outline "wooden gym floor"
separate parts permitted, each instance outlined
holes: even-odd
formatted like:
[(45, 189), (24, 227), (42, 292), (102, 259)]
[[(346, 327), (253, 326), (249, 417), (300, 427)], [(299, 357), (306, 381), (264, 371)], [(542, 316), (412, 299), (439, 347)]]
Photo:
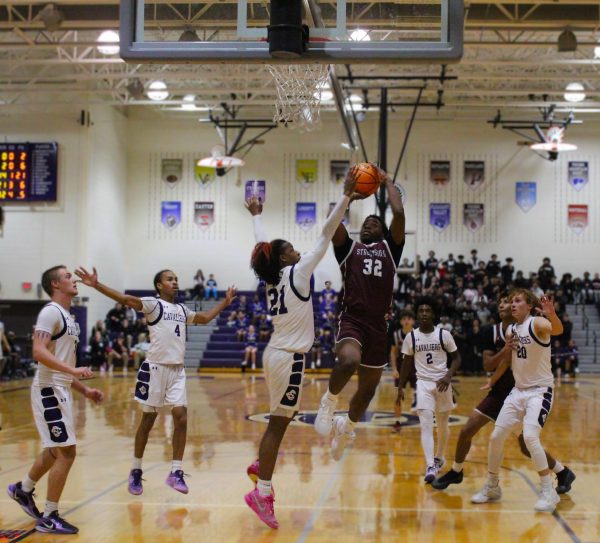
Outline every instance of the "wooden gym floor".
[[(150, 438), (144, 461), (144, 495), (132, 497), (126, 487), (139, 411), (131, 398), (134, 374), (97, 377), (91, 383), (107, 393), (104, 405), (96, 407), (74, 393), (79, 444), (78, 454), (61, 501), (61, 513), (81, 529), (78, 536), (52, 536), (32, 532), (33, 523), (3, 491), (0, 495), (0, 530), (14, 530), (6, 542), (20, 536), (29, 543), (69, 541), (90, 543), (207, 542), (334, 542), (338, 543), (367, 542), (600, 542), (600, 378), (584, 376), (558, 384), (554, 408), (542, 435), (543, 445), (578, 474), (571, 493), (563, 497), (555, 515), (533, 513), (537, 476), (529, 460), (521, 455), (515, 439), (508, 442), (501, 476), (504, 498), (500, 504), (474, 506), (469, 499), (484, 482), (490, 424), (475, 438), (465, 471), (465, 482), (440, 493), (423, 483), (424, 464), (415, 417), (407, 413), (400, 433), (392, 432), (393, 382), (385, 377), (371, 406), (370, 427), (359, 429), (357, 440), (338, 464), (330, 459), (326, 439), (319, 437), (307, 423), (300, 422), (289, 430), (282, 446), (274, 478), (277, 516), (281, 526), (276, 532), (264, 526), (244, 503), (242, 495), (252, 487), (244, 468), (255, 458), (257, 445), (266, 425), (260, 420), (268, 408), (265, 385), (260, 375), (242, 377), (230, 374), (190, 374), (188, 382), (189, 415), (188, 442), (184, 463), (190, 494), (180, 495), (163, 484), (171, 463), (171, 418), (160, 415)], [(29, 404), (29, 381), (14, 381), (0, 385), (0, 487), (23, 478), (40, 447)], [(447, 456), (451, 461), (460, 426), (481, 396), (482, 378), (458, 378), (459, 395)], [(302, 404), (308, 422), (327, 386), (327, 375), (307, 376)], [(44, 508), (45, 480), (37, 488), (38, 506)], [(344, 394), (343, 408), (356, 385), (353, 380)]]

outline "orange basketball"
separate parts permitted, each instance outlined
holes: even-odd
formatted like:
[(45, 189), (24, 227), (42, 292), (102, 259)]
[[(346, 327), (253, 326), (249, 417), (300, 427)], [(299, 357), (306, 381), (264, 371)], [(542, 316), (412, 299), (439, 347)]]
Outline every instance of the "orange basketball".
[(369, 196), (375, 193), (379, 187), (381, 180), (377, 169), (374, 165), (364, 162), (357, 165), (358, 172), (357, 173), (356, 192), (364, 195)]

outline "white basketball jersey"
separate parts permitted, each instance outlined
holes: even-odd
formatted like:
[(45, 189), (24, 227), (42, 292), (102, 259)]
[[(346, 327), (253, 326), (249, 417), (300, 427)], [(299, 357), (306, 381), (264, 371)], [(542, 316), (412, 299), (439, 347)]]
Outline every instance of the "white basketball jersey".
[(297, 289), (294, 283), (294, 265), (283, 268), (280, 282), (276, 285), (267, 285), (266, 295), (268, 304), (268, 311), (272, 318), (274, 329), (269, 345), (273, 348), (282, 349), (292, 352), (305, 353), (309, 351), (313, 344), (315, 335), (314, 330), (314, 324), (313, 305), (310, 292), (307, 296), (302, 295)]
[(148, 361), (157, 364), (184, 364), (186, 333), (186, 324), (192, 324), (196, 313), (190, 310), (182, 304), (170, 303), (155, 297), (142, 297), (143, 312), (147, 320), (150, 337), (150, 346), (147, 356)]
[(522, 324), (514, 324), (510, 326), (510, 333), (519, 338), (519, 345), (516, 351), (512, 351), (512, 369), (515, 381), (515, 387), (520, 388), (543, 387), (553, 387), (554, 381), (551, 366), (551, 353), (550, 342), (544, 343), (535, 336), (533, 329), (533, 325), (534, 317), (529, 316)]
[(448, 371), (447, 358), (447, 353), (451, 353), (457, 350), (456, 345), (452, 336), (448, 331), (436, 326), (431, 333), (424, 333), (418, 328), (414, 330), (406, 336), (402, 345), (402, 353), (414, 357), (417, 378), (428, 381), (437, 381), (444, 377)]
[[(49, 302), (39, 313), (35, 327), (35, 331), (43, 331), (49, 333), (52, 339), (48, 345), (48, 350), (63, 363), (72, 367), (76, 367), (76, 352), (80, 331), (79, 326), (67, 311), (57, 303)], [(38, 368), (32, 384), (43, 386), (70, 386), (73, 377), (69, 374), (51, 369), (39, 361)]]

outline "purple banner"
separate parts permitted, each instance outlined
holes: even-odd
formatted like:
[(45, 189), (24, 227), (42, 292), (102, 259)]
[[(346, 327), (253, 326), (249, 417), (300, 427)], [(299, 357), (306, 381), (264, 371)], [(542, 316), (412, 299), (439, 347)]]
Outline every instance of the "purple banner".
[(429, 203), (430, 217), (430, 224), (436, 231), (441, 232), (447, 228), (450, 224), (451, 214), (451, 203)]
[(162, 201), (161, 204), (161, 221), (167, 229), (172, 230), (180, 224), (181, 220), (181, 201)]
[(308, 230), (315, 226), (316, 222), (316, 203), (312, 202), (296, 202), (296, 224), (304, 230)]
[(516, 182), (516, 203), (525, 213), (535, 206), (537, 199), (537, 182)]

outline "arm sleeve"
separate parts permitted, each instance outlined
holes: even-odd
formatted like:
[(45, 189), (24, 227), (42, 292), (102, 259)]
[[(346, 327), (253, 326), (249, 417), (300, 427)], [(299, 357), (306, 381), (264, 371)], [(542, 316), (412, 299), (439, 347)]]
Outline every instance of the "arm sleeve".
[(343, 246), (337, 247), (334, 246), (334, 251), (336, 259), (339, 264), (345, 260), (352, 248), (354, 241), (348, 236)]
[(61, 329), (63, 325), (62, 319), (60, 311), (56, 307), (46, 306), (40, 312), (37, 319), (35, 327), (35, 331), (43, 331), (53, 335)]
[(255, 215), (252, 217), (253, 221), (254, 231), (256, 243), (267, 242), (268, 238), (266, 232), (262, 223), (262, 215)]
[(299, 292), (305, 295), (309, 294), (310, 286), (310, 278), (314, 270), (325, 254), (332, 238), (337, 228), (341, 221), (350, 201), (348, 196), (343, 195), (338, 201), (332, 212), (327, 219), (320, 235), (314, 248), (303, 256), (299, 262), (294, 266), (294, 283)]
[(447, 330), (443, 330), (442, 334), (443, 342), (444, 340), (444, 345), (447, 351), (447, 352), (452, 353), (456, 351), (457, 347), (453, 337), (452, 336)]
[(408, 356), (414, 356), (414, 352), (413, 345), (412, 336), (409, 332), (405, 338), (402, 344), (402, 354), (404, 354)]
[(142, 306), (142, 312), (150, 321), (154, 320), (157, 315), (158, 315), (160, 304), (157, 298), (151, 297), (145, 297), (141, 298)]
[(404, 241), (400, 244), (396, 244), (390, 231), (388, 231), (386, 238), (389, 247), (396, 267), (399, 265), (403, 250), (404, 246)]

